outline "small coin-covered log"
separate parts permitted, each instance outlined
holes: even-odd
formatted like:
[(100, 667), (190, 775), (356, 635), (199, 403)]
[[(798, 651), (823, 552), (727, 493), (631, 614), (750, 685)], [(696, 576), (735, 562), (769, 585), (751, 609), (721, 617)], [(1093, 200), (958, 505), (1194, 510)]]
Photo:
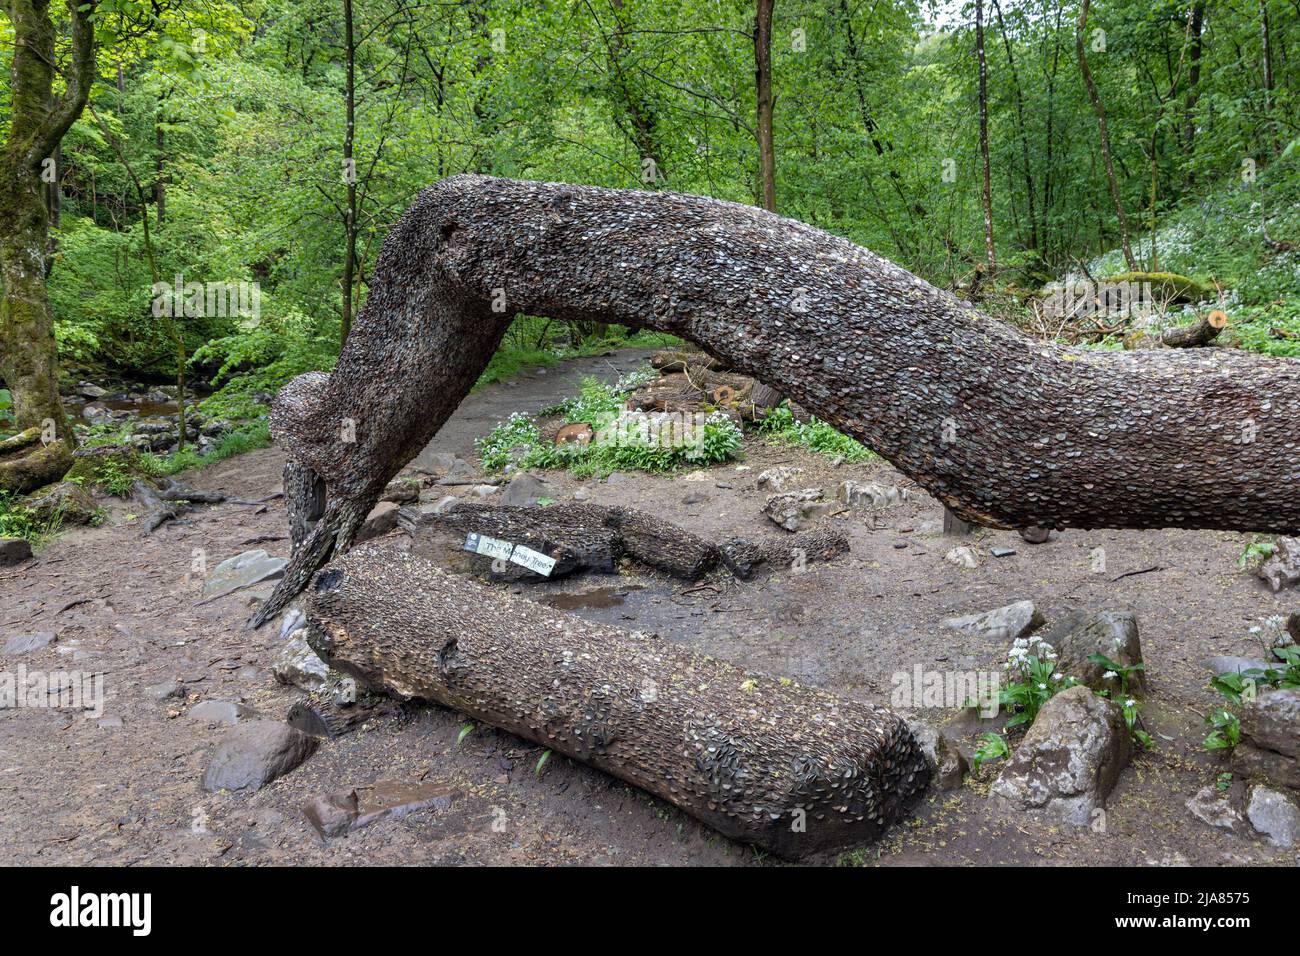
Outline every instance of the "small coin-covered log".
[(930, 774), (918, 744), (903, 720), (886, 709), (756, 673), (670, 643), (580, 619), (445, 572), (427, 561), (395, 550), (363, 545), (317, 573), (303, 599), (310, 645), (333, 667), (400, 698), (433, 701), (591, 765), (663, 799), (728, 836), (792, 859), (872, 842), (919, 798)]

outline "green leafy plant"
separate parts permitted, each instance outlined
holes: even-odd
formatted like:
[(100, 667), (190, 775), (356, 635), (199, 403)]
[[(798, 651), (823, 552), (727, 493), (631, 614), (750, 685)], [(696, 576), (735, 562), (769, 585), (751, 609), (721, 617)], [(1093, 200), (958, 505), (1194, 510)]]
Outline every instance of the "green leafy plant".
[(847, 462), (859, 462), (874, 457), (873, 453), (865, 446), (813, 416), (807, 423), (796, 420), (787, 402), (783, 402), (771, 411), (756, 425), (759, 433), (770, 439), (782, 444), (801, 446), (828, 456), (841, 458)]
[(978, 744), (973, 755), (973, 770), (978, 773), (982, 765), (993, 760), (1004, 759), (1010, 756), (1011, 752), (1007, 739), (1000, 734), (989, 732), (980, 735)]
[(1031, 726), (1044, 703), (1061, 691), (1076, 684), (1076, 680), (1060, 673), (1057, 667), (1057, 655), (1053, 647), (1036, 634), (1026, 638), (1016, 638), (1003, 666), (1011, 680), (1000, 692), (1000, 703), (1013, 711), (1006, 727)]
[(1254, 535), (1251, 542), (1246, 545), (1237, 561), (1238, 568), (1243, 570), (1256, 565), (1272, 556), (1275, 550), (1275, 544), (1273, 540)]
[(1240, 724), (1238, 716), (1226, 708), (1217, 708), (1208, 715), (1205, 721), (1212, 729), (1204, 741), (1205, 748), (1212, 751), (1231, 751), (1240, 743)]

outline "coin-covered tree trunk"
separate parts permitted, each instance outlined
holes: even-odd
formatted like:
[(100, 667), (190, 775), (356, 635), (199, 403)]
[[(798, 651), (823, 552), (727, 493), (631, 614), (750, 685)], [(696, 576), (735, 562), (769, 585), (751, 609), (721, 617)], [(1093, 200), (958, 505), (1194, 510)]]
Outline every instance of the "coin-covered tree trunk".
[(883, 708), (757, 673), (661, 640), (577, 618), (444, 571), (432, 563), (392, 549), (364, 545), (321, 570), (303, 598), (310, 645), (333, 667), (397, 696), (437, 702), (597, 768), (660, 797), (727, 835), (793, 859), (871, 842), (922, 795), (930, 770), (906, 722)]
[[(1217, 349), (1090, 351), (1030, 340), (864, 248), (801, 223), (750, 207), (693, 196), (461, 176), (425, 189), (388, 236), (363, 310), (334, 371), (301, 376), (284, 387), (272, 407), (271, 430), (293, 460), (325, 484), (325, 510), (300, 545), (259, 622), (283, 606), (336, 551), (346, 548), (387, 482), (424, 447), (472, 387), (516, 312), (655, 329), (693, 341), (737, 371), (762, 381), (887, 459), (965, 520), (997, 528), (1216, 528), (1293, 534), (1300, 530), (1300, 362)], [(289, 495), (291, 513), (311, 507), (307, 496)]]

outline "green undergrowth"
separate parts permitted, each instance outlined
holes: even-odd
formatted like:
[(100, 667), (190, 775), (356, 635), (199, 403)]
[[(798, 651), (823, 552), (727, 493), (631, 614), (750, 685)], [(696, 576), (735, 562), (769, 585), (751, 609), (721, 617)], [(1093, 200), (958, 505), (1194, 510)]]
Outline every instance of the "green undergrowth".
[(757, 432), (764, 437), (780, 444), (804, 447), (816, 452), (851, 463), (861, 462), (876, 457), (871, 450), (856, 440), (840, 432), (813, 416), (807, 423), (796, 420), (786, 401), (776, 408), (757, 424)]

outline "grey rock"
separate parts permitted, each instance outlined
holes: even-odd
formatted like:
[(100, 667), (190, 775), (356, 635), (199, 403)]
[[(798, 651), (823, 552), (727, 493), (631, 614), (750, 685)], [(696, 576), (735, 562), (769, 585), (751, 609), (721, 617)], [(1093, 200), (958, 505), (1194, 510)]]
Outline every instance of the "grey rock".
[(1215, 786), (1207, 786), (1199, 791), (1184, 804), (1193, 816), (1210, 826), (1234, 832), (1243, 821), (1241, 813), (1234, 807), (1230, 796)]
[(318, 740), (278, 721), (255, 721), (233, 728), (219, 746), (206, 771), (203, 780), (203, 789), (213, 792), (224, 790), (257, 790), (296, 767), (312, 754), (318, 745)]
[(30, 542), (23, 538), (0, 537), (0, 567), (16, 565), (33, 557)]
[(270, 556), (265, 550), (256, 549), (233, 556), (219, 563), (209, 575), (204, 584), (202, 596), (205, 600), (213, 599), (267, 579), (281, 575), (287, 562), (283, 559)]
[[(1087, 660), (1090, 654), (1099, 653), (1124, 666), (1133, 666), (1143, 663), (1137, 620), (1131, 612), (1104, 610), (1079, 619), (1074, 614), (1042, 635), (1057, 652), (1060, 670), (1095, 690), (1108, 690), (1117, 695), (1122, 683), (1116, 678), (1106, 679), (1107, 667)], [(1144, 683), (1142, 670), (1130, 675), (1128, 685), (1131, 690), (1140, 689)]]
[(808, 528), (812, 522), (826, 514), (836, 506), (832, 502), (822, 501), (822, 488), (806, 488), (796, 492), (785, 492), (772, 495), (767, 498), (762, 509), (764, 514), (779, 527), (791, 532), (797, 532)]
[(995, 641), (1013, 640), (1028, 634), (1043, 623), (1043, 618), (1032, 601), (1021, 601), (987, 612), (945, 619), (941, 622), (943, 627)]
[(803, 468), (784, 466), (779, 466), (763, 470), (756, 479), (756, 484), (759, 489), (763, 489), (773, 492), (781, 492), (792, 486), (803, 473)]
[(836, 494), (837, 500), (852, 508), (880, 508), (894, 504), (903, 499), (904, 495), (898, 487), (882, 485), (877, 483), (861, 483), (851, 480), (845, 480), (838, 486)]
[(197, 704), (188, 711), (187, 716), (193, 719), (210, 724), (223, 724), (229, 726), (235, 726), (242, 719), (256, 716), (256, 712), (245, 705), (226, 701), (212, 700), (206, 700)]
[(10, 637), (4, 645), (3, 652), (6, 656), (16, 656), (34, 652), (45, 648), (55, 640), (56, 636), (54, 632), (32, 632), (34, 633), (21, 634)]
[(1274, 553), (1258, 568), (1257, 575), (1267, 583), (1272, 591), (1276, 592), (1300, 582), (1300, 538), (1281, 536), (1276, 539)]
[(272, 668), (273, 675), (282, 683), (310, 691), (323, 689), (328, 680), (329, 670), (328, 666), (312, 649), (306, 641), (306, 632), (305, 628), (294, 633), (279, 654)]
[(92, 424), (113, 420), (110, 410), (104, 405), (97, 402), (89, 402), (81, 409), (81, 414), (84, 419)]
[(946, 561), (959, 567), (967, 569), (973, 569), (977, 567), (978, 563), (975, 553), (969, 546), (960, 546), (950, 550), (945, 556)]
[(695, 505), (704, 503), (708, 501), (709, 497), (706, 493), (699, 491), (691, 491), (681, 499), (684, 505)]
[(1051, 529), (1034, 526), (1030, 526), (1019, 530), (1019, 534), (1026, 543), (1035, 544), (1041, 544), (1049, 541), (1051, 533)]
[(1275, 666), (1264, 661), (1250, 658), (1228, 655), (1214, 656), (1207, 659), (1207, 666), (1213, 675), (1240, 673), (1244, 671), (1255, 669), (1263, 670)]
[(288, 608), (283, 616), (279, 632), (279, 639), (282, 641), (286, 640), (305, 623), (305, 616), (301, 608), (294, 605)]
[(85, 525), (91, 523), (99, 513), (99, 508), (89, 490), (75, 482), (61, 482), (39, 497), (26, 500), (23, 505), (32, 515), (34, 520), (45, 523), (57, 520), (66, 525)]
[(970, 768), (967, 757), (963, 751), (959, 741), (951, 737), (942, 729), (917, 719), (908, 719), (907, 723), (921, 750), (931, 770), (931, 785), (942, 792), (960, 788)]
[(381, 501), (401, 504), (412, 503), (420, 499), (421, 485), (419, 479), (412, 477), (399, 477), (389, 482), (381, 496)]
[(526, 472), (521, 472), (512, 477), (502, 493), (501, 504), (509, 506), (529, 506), (537, 504), (538, 499), (547, 496), (548, 490), (545, 482)]
[(605, 479), (605, 483), (609, 485), (620, 483), (627, 480), (627, 476), (620, 472), (614, 471), (609, 474)]
[(90, 399), (96, 399), (101, 398), (108, 394), (106, 389), (89, 382), (83, 382), (78, 384), (75, 390), (77, 395)]
[(386, 534), (394, 530), (397, 526), (398, 512), (401, 506), (391, 501), (380, 501), (370, 512), (357, 535), (357, 543), (363, 542)]
[(476, 497), (481, 498), (485, 498), (497, 494), (500, 489), (496, 485), (483, 484), (481, 485), (476, 485), (471, 489), (471, 493)]
[(1119, 706), (1094, 694), (1089, 688), (1079, 685), (1061, 692), (1044, 704), (1031, 728), (1011, 756), (990, 791), (990, 800), (1006, 809), (1039, 813), (1072, 825), (1089, 825), (1110, 794), (1132, 754), (1131, 736)]
[(1255, 785), (1251, 790), (1246, 809), (1246, 815), (1254, 829), (1266, 838), (1270, 844), (1283, 849), (1291, 849), (1300, 844), (1300, 809), (1292, 800), (1282, 793), (1262, 785)]
[(1231, 764), (1234, 772), (1244, 778), (1262, 778), (1272, 784), (1300, 792), (1300, 688), (1265, 690), (1253, 700), (1245, 702), (1240, 709), (1241, 743), (1232, 751)]
[(144, 688), (145, 695), (152, 699), (161, 700), (184, 697), (185, 693), (184, 687), (177, 679), (171, 679), (153, 685), (149, 685)]
[(1016, 550), (1011, 548), (1000, 546), (993, 546), (988, 550), (993, 557), (998, 558), (1008, 557), (1017, 554)]
[(453, 795), (451, 790), (433, 783), (406, 784), (399, 782), (382, 780), (368, 786), (338, 791), (311, 799), (303, 806), (304, 815), (322, 837), (327, 838), (356, 830), (382, 819), (404, 817), (411, 813), (431, 807), (444, 810), (451, 806)]

